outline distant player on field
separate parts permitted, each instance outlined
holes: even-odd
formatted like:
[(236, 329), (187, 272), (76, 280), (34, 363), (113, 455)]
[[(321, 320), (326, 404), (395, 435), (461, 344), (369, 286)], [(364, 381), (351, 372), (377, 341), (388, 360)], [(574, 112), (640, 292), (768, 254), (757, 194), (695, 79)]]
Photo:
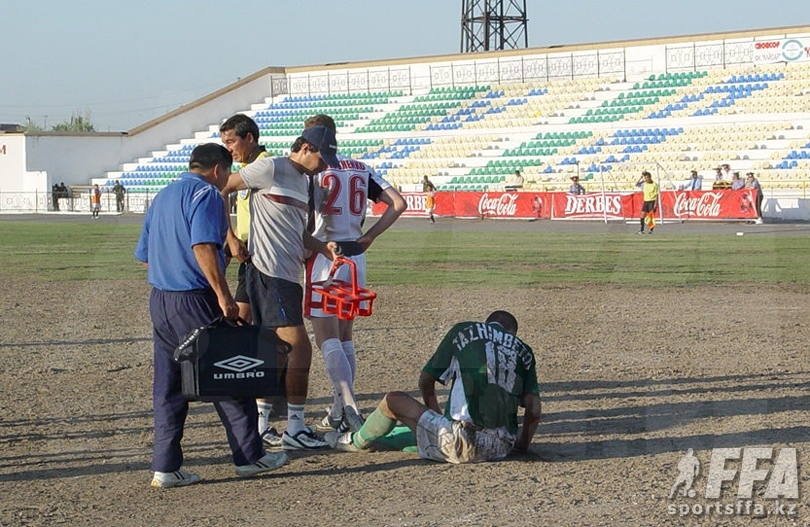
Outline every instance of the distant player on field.
[(425, 175), (422, 182), (423, 192), (426, 194), (425, 199), (425, 210), (429, 217), (431, 223), (435, 223), (434, 213), (435, 207), (435, 196), (436, 188), (434, 184), (429, 180), (427, 175)]
[(637, 183), (637, 187), (641, 189), (643, 194), (643, 201), (640, 218), (640, 229), (639, 234), (645, 234), (645, 225), (648, 225), (650, 235), (654, 232), (655, 225), (654, 216), (657, 209), (657, 202), (659, 195), (659, 185), (653, 181), (651, 173), (647, 171), (643, 171), (641, 177)]

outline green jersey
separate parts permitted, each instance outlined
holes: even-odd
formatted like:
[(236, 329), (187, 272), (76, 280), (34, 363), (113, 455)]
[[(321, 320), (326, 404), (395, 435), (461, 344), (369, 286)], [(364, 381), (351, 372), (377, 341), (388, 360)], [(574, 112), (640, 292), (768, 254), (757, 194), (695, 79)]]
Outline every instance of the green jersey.
[(533, 350), (517, 337), (504, 331), (500, 323), (464, 322), (453, 326), (423, 369), (442, 384), (452, 383), (449, 398), (445, 407), (445, 415), (448, 419), (471, 422), (483, 428), (494, 429), (504, 427), (513, 434), (518, 433), (517, 410), (524, 393), (539, 394)]

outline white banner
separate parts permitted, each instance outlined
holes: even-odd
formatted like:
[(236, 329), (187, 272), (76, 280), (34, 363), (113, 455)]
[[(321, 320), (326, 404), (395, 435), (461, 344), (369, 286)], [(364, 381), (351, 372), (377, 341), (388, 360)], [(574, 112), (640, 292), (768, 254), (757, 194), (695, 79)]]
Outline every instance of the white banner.
[(759, 64), (786, 62), (805, 62), (810, 61), (810, 39), (794, 39), (781, 39), (762, 41), (758, 41), (751, 43), (753, 50), (753, 62)]

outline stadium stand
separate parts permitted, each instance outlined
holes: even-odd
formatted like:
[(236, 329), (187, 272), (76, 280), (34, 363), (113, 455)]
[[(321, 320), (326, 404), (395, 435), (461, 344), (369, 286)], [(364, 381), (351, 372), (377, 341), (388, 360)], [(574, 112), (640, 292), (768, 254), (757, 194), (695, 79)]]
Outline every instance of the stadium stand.
[[(632, 189), (641, 169), (653, 170), (665, 188), (675, 188), (694, 169), (704, 175), (704, 184), (711, 185), (715, 166), (729, 162), (737, 172), (756, 171), (764, 187), (803, 190), (810, 172), (810, 62), (741, 65), (684, 71), (651, 72), (639, 80), (627, 81), (615, 75), (500, 84), (439, 86), (417, 93), (395, 90), (353, 94), (274, 96), (243, 110), (260, 125), (261, 141), (273, 155), (284, 155), (299, 132), (305, 118), (316, 113), (328, 113), (337, 120), (341, 153), (366, 161), (402, 190), (417, 190), (422, 176), (429, 175), (440, 191), (502, 190), (516, 169), (524, 172), (524, 190), (560, 190), (568, 187), (570, 175), (577, 173), (586, 188)], [(216, 123), (193, 135), (92, 182), (111, 186), (119, 179), (131, 193), (154, 193), (173, 180), (184, 169), (195, 144), (218, 139)]]

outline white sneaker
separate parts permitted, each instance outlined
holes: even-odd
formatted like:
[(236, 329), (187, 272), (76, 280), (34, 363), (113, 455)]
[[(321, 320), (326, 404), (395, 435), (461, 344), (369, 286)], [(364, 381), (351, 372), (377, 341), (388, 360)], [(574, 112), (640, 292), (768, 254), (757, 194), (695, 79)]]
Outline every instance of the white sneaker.
[(320, 421), (315, 424), (314, 429), (319, 432), (339, 431), (344, 432), (349, 430), (345, 417), (345, 411), (340, 418), (335, 418), (331, 416), (331, 407), (327, 407), (325, 417)]
[(351, 432), (342, 433), (338, 432), (330, 432), (325, 435), (325, 438), (331, 448), (342, 451), (351, 452), (364, 452), (365, 450), (361, 449), (354, 445)]
[(198, 482), (201, 480), (200, 476), (181, 468), (173, 472), (155, 472), (150, 485), (155, 488), (170, 488), (190, 485)]
[(274, 427), (272, 427), (267, 429), (261, 434), (261, 438), (265, 446), (272, 449), (278, 449), (283, 446), (282, 437)]
[(243, 477), (250, 477), (265, 472), (277, 469), (284, 465), (288, 461), (288, 456), (283, 452), (278, 452), (276, 453), (267, 453), (257, 461), (249, 465), (235, 466), (235, 469), (238, 476)]
[(762, 218), (757, 218), (755, 222), (754, 223), (758, 225), (764, 224)]
[(314, 427), (316, 431), (323, 432), (336, 431), (334, 430), (346, 431), (345, 419), (343, 417), (336, 419), (332, 417), (328, 414), (320, 421), (316, 423)]
[(283, 446), (284, 450), (311, 450), (323, 448), (329, 445), (325, 441), (318, 437), (312, 429), (307, 427), (292, 435), (285, 431), (282, 436)]

